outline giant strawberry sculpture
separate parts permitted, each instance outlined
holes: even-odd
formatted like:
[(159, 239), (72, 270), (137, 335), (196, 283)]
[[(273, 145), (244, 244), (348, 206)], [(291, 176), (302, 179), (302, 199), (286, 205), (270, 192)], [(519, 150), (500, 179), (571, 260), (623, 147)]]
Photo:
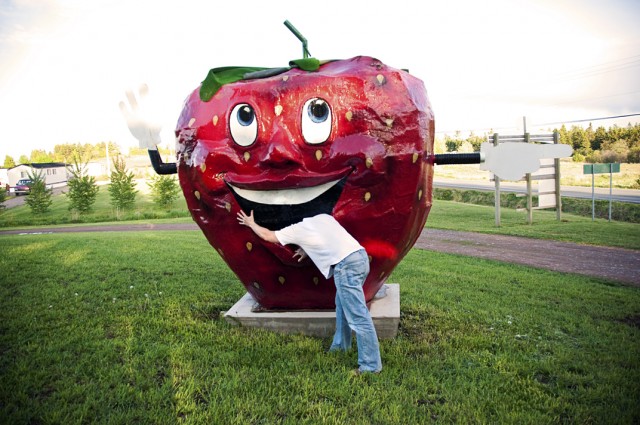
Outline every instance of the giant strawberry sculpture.
[(335, 293), (333, 282), (324, 278), (311, 262), (299, 263), (293, 258), (294, 248), (263, 242), (249, 229), (237, 225), (236, 214), (241, 208), (248, 213), (253, 210), (257, 222), (274, 231), (321, 212), (332, 214), (368, 251), (372, 269), (364, 285), (365, 299), (371, 300), (394, 268), (413, 245), (422, 230), (430, 208), (433, 161), (429, 160), (433, 145), (434, 119), (423, 83), (405, 71), (392, 68), (373, 58), (362, 56), (350, 59), (311, 64), (307, 60), (286, 69), (268, 70), (221, 68), (212, 70), (202, 85), (187, 98), (176, 128), (179, 179), (190, 211), (210, 243), (239, 278), (249, 293), (265, 308), (333, 308)]

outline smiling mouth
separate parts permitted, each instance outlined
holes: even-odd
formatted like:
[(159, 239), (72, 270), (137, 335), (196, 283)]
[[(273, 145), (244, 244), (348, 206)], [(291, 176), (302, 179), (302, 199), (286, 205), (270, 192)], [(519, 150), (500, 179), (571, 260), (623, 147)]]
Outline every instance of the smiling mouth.
[(248, 214), (254, 210), (255, 221), (262, 226), (275, 231), (301, 221), (305, 218), (324, 213), (331, 214), (342, 192), (347, 178), (345, 177), (341, 179), (332, 181), (315, 186), (292, 189), (254, 190), (240, 188), (230, 183), (227, 183), (240, 207)]
[(256, 190), (242, 189), (229, 183), (229, 185), (235, 193), (237, 195), (249, 201), (256, 203), (270, 205), (297, 205), (309, 202), (321, 195), (340, 182), (340, 180), (336, 180), (327, 183), (311, 187), (307, 187), (294, 189), (268, 190)]

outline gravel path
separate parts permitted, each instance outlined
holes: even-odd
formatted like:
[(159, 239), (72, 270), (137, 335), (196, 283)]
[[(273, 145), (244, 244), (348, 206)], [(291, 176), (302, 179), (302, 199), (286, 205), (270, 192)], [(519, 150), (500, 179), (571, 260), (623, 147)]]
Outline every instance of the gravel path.
[[(421, 249), (475, 257), (519, 264), (556, 271), (598, 277), (640, 287), (640, 251), (618, 248), (592, 246), (570, 243), (510, 236), (494, 235), (446, 230), (425, 229), (414, 247)], [(136, 231), (198, 230), (196, 223), (177, 223), (173, 224), (117, 224), (0, 231), (0, 235), (15, 234), (33, 234), (75, 232)]]
[(422, 249), (520, 264), (538, 268), (604, 278), (640, 287), (640, 251), (618, 248), (584, 245), (572, 243), (520, 237), (431, 229), (425, 229), (414, 246)]

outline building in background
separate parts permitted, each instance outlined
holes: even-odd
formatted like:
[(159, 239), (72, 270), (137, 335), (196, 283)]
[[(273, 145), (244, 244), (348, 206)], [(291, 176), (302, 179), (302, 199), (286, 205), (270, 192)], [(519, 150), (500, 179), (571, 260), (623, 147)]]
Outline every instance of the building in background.
[(49, 163), (39, 163), (21, 164), (7, 170), (7, 184), (12, 187), (15, 186), (20, 179), (28, 179), (30, 174), (38, 173), (44, 177), (47, 187), (57, 187), (66, 186), (68, 179), (68, 173), (65, 163), (55, 162)]

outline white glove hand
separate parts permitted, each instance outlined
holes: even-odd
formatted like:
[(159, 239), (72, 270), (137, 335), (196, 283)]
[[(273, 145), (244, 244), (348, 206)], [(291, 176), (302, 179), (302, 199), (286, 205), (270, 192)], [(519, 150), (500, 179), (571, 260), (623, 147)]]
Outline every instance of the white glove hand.
[(122, 101), (118, 104), (131, 133), (139, 142), (139, 147), (147, 149), (156, 150), (159, 143), (160, 145), (160, 134), (161, 126), (156, 119), (152, 117), (150, 112), (151, 108), (145, 103), (149, 90), (147, 84), (142, 84), (139, 89), (138, 100), (132, 91), (125, 91), (128, 104)]
[(515, 181), (520, 179), (527, 173), (532, 173), (537, 171), (540, 167), (540, 159), (545, 158), (561, 158), (571, 156), (573, 150), (570, 145), (558, 144), (549, 144), (545, 145), (528, 143), (520, 143), (508, 142), (495, 146), (491, 143), (482, 143), (481, 147), (481, 151), (485, 156), (485, 162), (480, 164), (480, 169), (490, 171), (502, 179)]

